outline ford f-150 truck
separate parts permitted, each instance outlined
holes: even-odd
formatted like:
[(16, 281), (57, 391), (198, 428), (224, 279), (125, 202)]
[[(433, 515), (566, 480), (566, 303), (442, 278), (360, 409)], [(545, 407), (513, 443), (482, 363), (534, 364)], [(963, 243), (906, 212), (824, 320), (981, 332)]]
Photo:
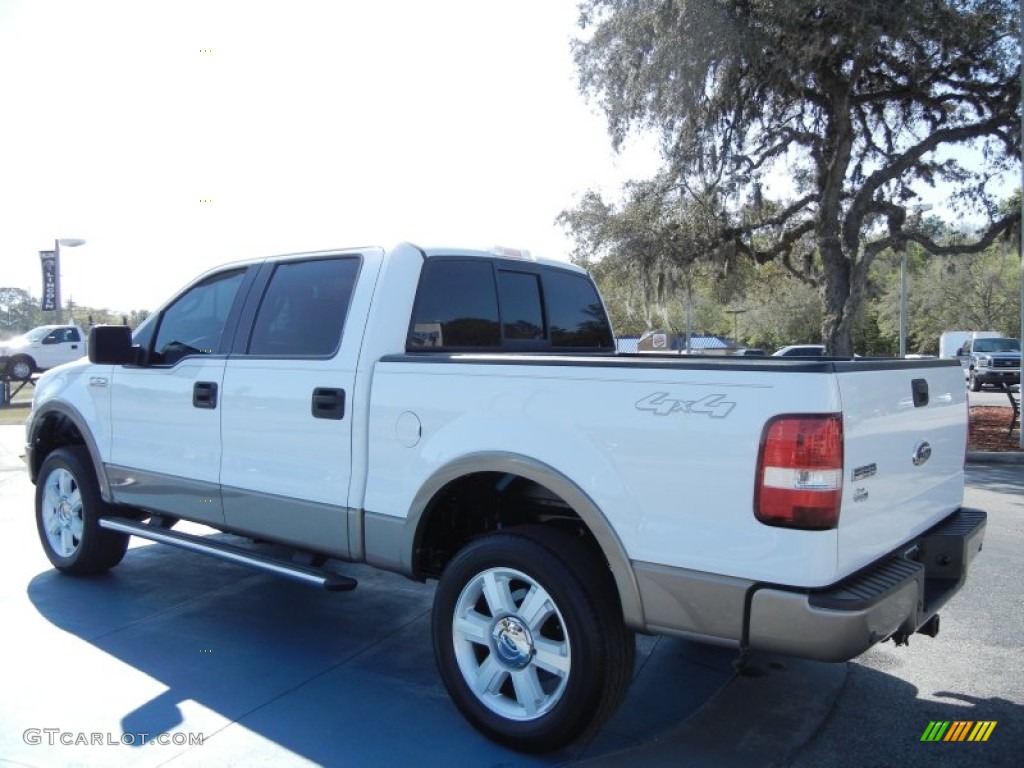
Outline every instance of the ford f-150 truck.
[(1019, 339), (999, 337), (987, 338), (974, 338), (967, 339), (961, 351), (967, 360), (966, 374), (969, 388), (975, 392), (981, 391), (983, 385), (1005, 386), (1021, 383), (1021, 351)]
[[(634, 632), (663, 634), (735, 647), (740, 659), (755, 650), (840, 662), (888, 638), (903, 645), (913, 633), (937, 634), (939, 609), (957, 592), (982, 544), (986, 514), (962, 507), (967, 423), (966, 393), (956, 361), (666, 357), (618, 354), (602, 300), (584, 270), (506, 250), (428, 249), (402, 244), (267, 258), (212, 270), (182, 290), (135, 331), (113, 326), (92, 329), (89, 357), (41, 376), (27, 427), (27, 455), (41, 543), (54, 567), (73, 575), (97, 574), (119, 564), (133, 535), (219, 556), (335, 590), (354, 588), (344, 563), (363, 562), (422, 580), (436, 580), (432, 644), (441, 678), (464, 717), (490, 737), (525, 751), (555, 749), (598, 727), (619, 705), (634, 672)], [(171, 529), (181, 519), (238, 537), (204, 536)]]
[(4, 374), (15, 380), (26, 381), (35, 373), (84, 357), (87, 351), (86, 338), (81, 328), (76, 325), (47, 325), (34, 328), (22, 335), (0, 343), (0, 374)]

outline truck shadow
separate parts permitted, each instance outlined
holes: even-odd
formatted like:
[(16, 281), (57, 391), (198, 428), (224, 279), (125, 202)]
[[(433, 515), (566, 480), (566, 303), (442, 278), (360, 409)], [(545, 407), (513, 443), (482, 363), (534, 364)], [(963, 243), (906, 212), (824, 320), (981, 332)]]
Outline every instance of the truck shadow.
[[(858, 661), (850, 663), (850, 681), (825, 726), (798, 751), (779, 763), (790, 768), (814, 768), (826, 764), (837, 768), (892, 765), (962, 766), (966, 765), (1017, 766), (1021, 764), (1019, 749), (1024, 740), (1024, 706), (999, 696), (981, 697), (954, 690), (925, 690), (883, 671), (866, 666)], [(969, 659), (953, 658), (950, 665), (969, 666)]]
[(967, 470), (967, 482), (973, 486), (980, 487), (992, 492), (1009, 494), (1012, 498), (1016, 498), (1019, 505), (1024, 489), (1024, 465), (1017, 463), (998, 464), (994, 463), (985, 465), (968, 465)]
[[(422, 766), (462, 764), (564, 765), (649, 742), (686, 719), (731, 680), (733, 651), (675, 640), (640, 637), (634, 683), (621, 710), (591, 741), (551, 755), (527, 756), (503, 749), (475, 733), (451, 704), (435, 670), (429, 617), (434, 587), (359, 565), (345, 570), (361, 582), (353, 593), (333, 594), (251, 571), (240, 566), (164, 546), (134, 546), (119, 567), (99, 578), (75, 579), (50, 571), (36, 575), (27, 586), (30, 602), (47, 621), (72, 636), (58, 641), (72, 655), (77, 637), (147, 678), (143, 687), (134, 671), (110, 680), (100, 704), (92, 687), (67, 684), (53, 714), (95, 712), (97, 721), (119, 721), (124, 742), (141, 748), (149, 734), (185, 732), (204, 734), (202, 748), (182, 757), (211, 764), (267, 752), (266, 740), (315, 763), (365, 765), (412, 763)], [(161, 762), (171, 756), (168, 748), (158, 750)]]

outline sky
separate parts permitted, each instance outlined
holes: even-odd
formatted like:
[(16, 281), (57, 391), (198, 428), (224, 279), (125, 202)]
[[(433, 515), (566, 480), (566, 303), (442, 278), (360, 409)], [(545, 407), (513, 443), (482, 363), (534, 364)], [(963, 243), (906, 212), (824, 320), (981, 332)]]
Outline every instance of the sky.
[(82, 238), (86, 244), (60, 250), (63, 301), (118, 311), (156, 308), (196, 275), (223, 262), (272, 254), (405, 241), (464, 247), (518, 246), (544, 257), (567, 260), (572, 243), (554, 218), (592, 187), (613, 194), (625, 180), (651, 175), (658, 165), (652, 141), (640, 138), (618, 156), (611, 149), (604, 118), (579, 92), (569, 43), (579, 32), (574, 0), (394, 0), (382, 3), (344, 0), (0, 0), (0, 284), (41, 294), (40, 250), (52, 249), (55, 238)]

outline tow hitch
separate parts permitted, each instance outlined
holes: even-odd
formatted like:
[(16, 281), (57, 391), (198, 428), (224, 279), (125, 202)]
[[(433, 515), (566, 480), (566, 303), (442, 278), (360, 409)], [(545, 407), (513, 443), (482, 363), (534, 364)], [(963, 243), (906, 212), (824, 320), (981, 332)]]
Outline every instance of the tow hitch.
[(913, 633), (902, 631), (893, 634), (890, 638), (897, 647), (909, 645), (909, 639), (911, 634), (922, 634), (933, 638), (938, 635), (940, 627), (940, 618), (937, 613), (929, 619), (923, 624)]

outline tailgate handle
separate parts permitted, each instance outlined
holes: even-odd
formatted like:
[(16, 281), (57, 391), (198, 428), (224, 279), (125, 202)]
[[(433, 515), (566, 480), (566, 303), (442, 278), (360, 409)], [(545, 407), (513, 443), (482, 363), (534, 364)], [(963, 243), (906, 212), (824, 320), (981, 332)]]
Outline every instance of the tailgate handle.
[(343, 389), (327, 388), (318, 387), (313, 390), (312, 403), (312, 415), (316, 418), (339, 420), (343, 419), (345, 410), (345, 393)]
[(929, 401), (928, 385), (926, 379), (913, 379), (911, 383), (913, 400), (914, 407), (922, 407), (928, 405)]

